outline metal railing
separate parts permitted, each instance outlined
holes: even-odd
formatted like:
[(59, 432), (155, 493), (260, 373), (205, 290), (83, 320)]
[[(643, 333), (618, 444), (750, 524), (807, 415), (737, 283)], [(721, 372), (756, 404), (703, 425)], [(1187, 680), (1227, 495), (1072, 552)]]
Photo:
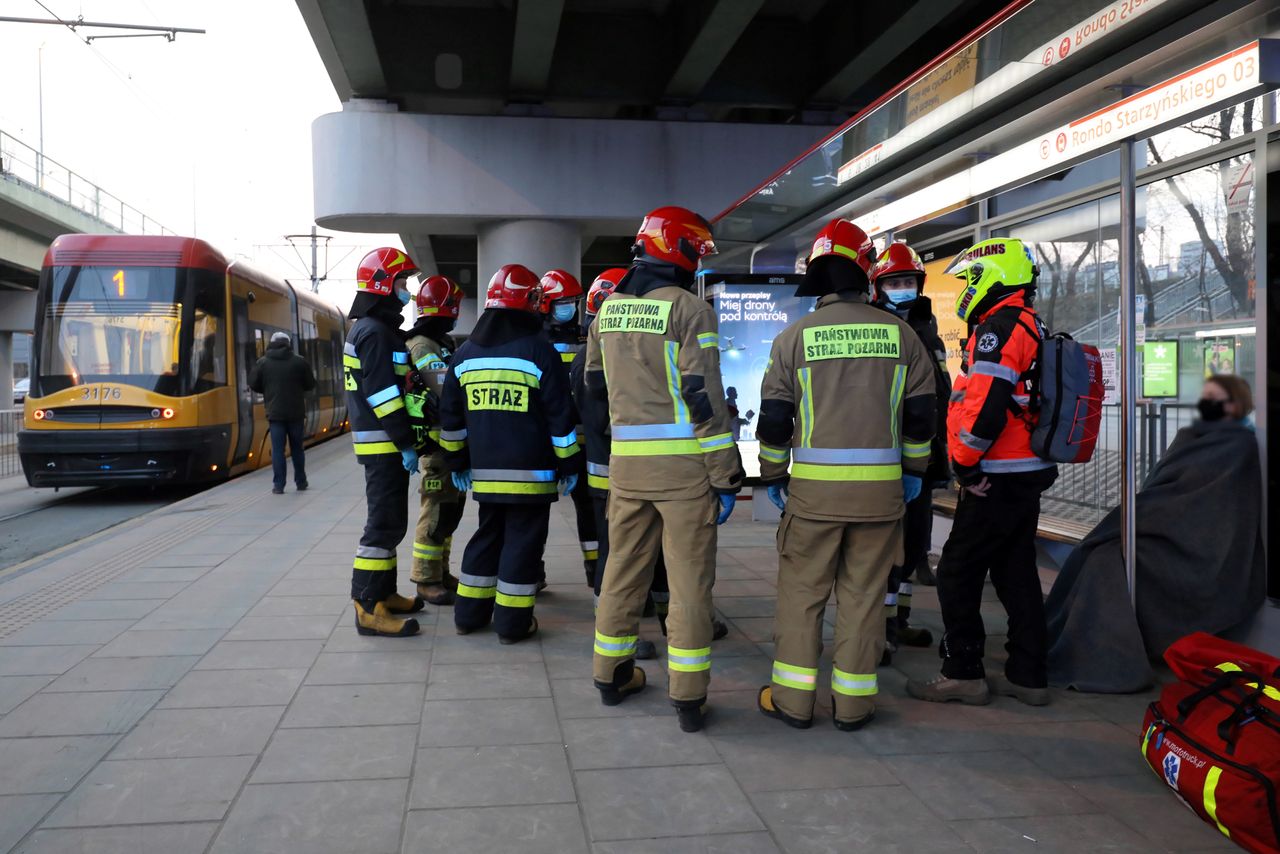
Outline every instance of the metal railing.
[(170, 235), (174, 233), (137, 209), (4, 131), (0, 131), (0, 176), (7, 180), (15, 180), (52, 198), (76, 209), (123, 233), (136, 234)]
[(22, 471), (17, 449), (17, 434), (23, 423), (23, 409), (18, 409), (0, 410), (0, 478), (20, 475)]

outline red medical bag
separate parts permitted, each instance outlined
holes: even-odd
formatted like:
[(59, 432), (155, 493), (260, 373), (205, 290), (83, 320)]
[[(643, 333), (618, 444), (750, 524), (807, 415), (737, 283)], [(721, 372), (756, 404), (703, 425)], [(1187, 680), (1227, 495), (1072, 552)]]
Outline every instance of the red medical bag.
[(1166, 686), (1159, 699), (1148, 707), (1140, 747), (1149, 765), (1191, 810), (1247, 851), (1280, 854), (1280, 806), (1276, 803), (1280, 784), (1280, 659), (1200, 631), (1182, 638), (1169, 647), (1164, 658), (1179, 680)]

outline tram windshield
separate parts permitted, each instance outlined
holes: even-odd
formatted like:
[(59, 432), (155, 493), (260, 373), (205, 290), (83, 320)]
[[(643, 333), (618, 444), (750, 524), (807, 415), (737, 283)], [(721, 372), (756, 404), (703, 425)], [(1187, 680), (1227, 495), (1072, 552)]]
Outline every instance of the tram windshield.
[(42, 396), (73, 386), (95, 383), (120, 383), (167, 395), (189, 394), (194, 390), (190, 376), (193, 320), (208, 326), (211, 321), (202, 310), (198, 318), (193, 315), (192, 301), (205, 302), (208, 295), (192, 295), (191, 270), (155, 267), (61, 266), (44, 270), (40, 303), (40, 327), (37, 331), (37, 378)]

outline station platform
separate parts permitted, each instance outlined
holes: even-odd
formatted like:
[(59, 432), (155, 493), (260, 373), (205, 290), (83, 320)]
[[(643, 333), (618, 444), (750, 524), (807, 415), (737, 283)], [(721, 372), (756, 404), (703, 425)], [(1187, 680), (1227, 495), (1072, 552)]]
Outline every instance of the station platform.
[[(517, 646), (501, 646), (492, 632), (456, 637), (449, 614), (427, 606), (421, 636), (404, 640), (357, 636), (348, 597), (351, 556), (363, 523), (363, 480), (345, 436), (308, 451), (309, 492), (270, 495), (270, 472), (254, 472), (0, 573), (0, 851), (45, 852), (508, 852), (558, 854), (833, 852), (1195, 851), (1233, 847), (1193, 816), (1143, 764), (1137, 742), (1146, 696), (1090, 696), (1055, 692), (1052, 705), (1036, 710), (1002, 698), (983, 708), (929, 705), (905, 697), (905, 679), (937, 670), (937, 650), (903, 650), (882, 670), (878, 720), (863, 731), (845, 735), (831, 726), (828, 695), (820, 693), (818, 719), (810, 731), (794, 731), (757, 714), (755, 691), (769, 680), (776, 571), (772, 524), (753, 523), (743, 507), (722, 530), (715, 604), (732, 631), (713, 647), (712, 715), (703, 734), (682, 734), (666, 699), (663, 661), (647, 662), (650, 689), (616, 708), (603, 707), (591, 683), (592, 596), (584, 584), (569, 502), (556, 504), (547, 556), (550, 585), (537, 604), (541, 635)], [(917, 587), (915, 621), (941, 634), (934, 590)], [(1002, 658), (1002, 611), (990, 596), (991, 660)], [(400, 592), (409, 590), (410, 541), (401, 550)], [(641, 634), (660, 642), (656, 621), (646, 621)], [(475, 527), (472, 505), (458, 539)]]

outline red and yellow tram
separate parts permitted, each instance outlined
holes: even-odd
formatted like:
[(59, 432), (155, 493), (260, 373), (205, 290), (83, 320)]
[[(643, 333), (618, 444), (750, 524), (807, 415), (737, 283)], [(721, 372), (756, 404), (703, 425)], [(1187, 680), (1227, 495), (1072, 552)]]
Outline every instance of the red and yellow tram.
[(28, 483), (33, 486), (104, 485), (126, 483), (190, 483), (222, 479), (269, 463), (271, 451), (262, 398), (247, 387), (248, 373), (275, 331), (286, 331), (316, 373), (317, 387), (306, 399), (305, 439), (309, 445), (342, 431), (346, 420), (341, 363), (346, 321), (337, 307), (225, 255), (195, 238), (110, 235), (66, 235), (56, 239), (46, 254), (39, 281), (30, 389), (17, 446)]

